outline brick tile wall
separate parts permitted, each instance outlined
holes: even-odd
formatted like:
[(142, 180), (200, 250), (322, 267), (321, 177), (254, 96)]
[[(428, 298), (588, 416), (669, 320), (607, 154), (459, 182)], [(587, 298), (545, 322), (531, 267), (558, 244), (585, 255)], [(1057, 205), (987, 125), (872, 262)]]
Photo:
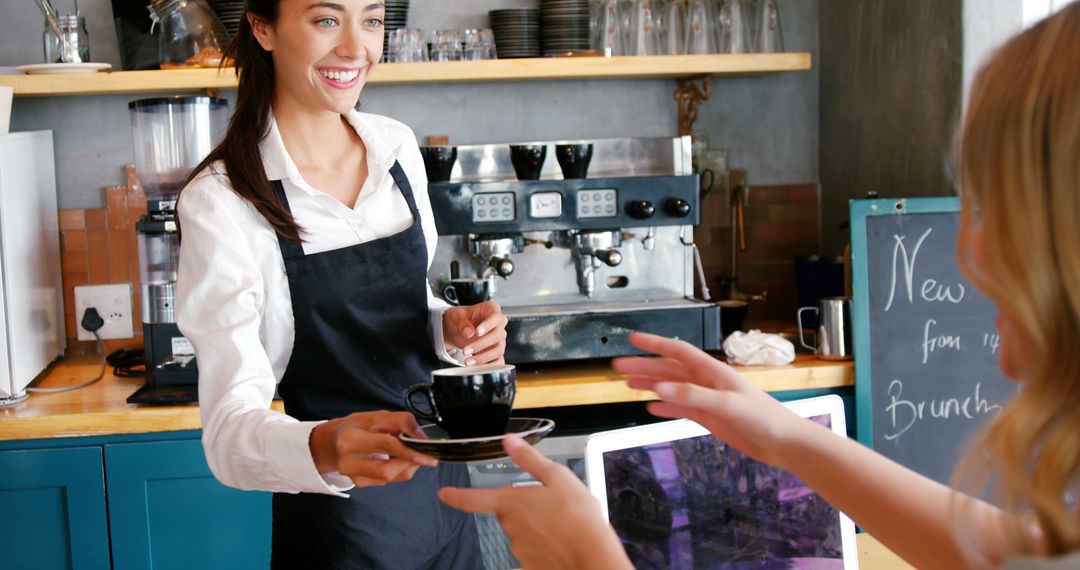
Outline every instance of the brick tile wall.
[(65, 314), (65, 331), (68, 338), (68, 351), (75, 354), (95, 351), (94, 343), (77, 341), (77, 319), (81, 319), (74, 302), (74, 287), (85, 285), (131, 283), (133, 293), (133, 328), (136, 335), (131, 339), (105, 340), (108, 352), (122, 347), (142, 347), (142, 333), (140, 310), (139, 276), (135, 226), (138, 217), (146, 214), (146, 197), (134, 173), (134, 168), (130, 165), (127, 170), (128, 185), (105, 188), (106, 208), (61, 210), (58, 215), (61, 237), (61, 261)]
[[(819, 189), (816, 184), (751, 186), (748, 203), (744, 211), (744, 225), (746, 233), (746, 250), (738, 252), (739, 288), (748, 293), (766, 293), (767, 301), (753, 303), (747, 318), (747, 327), (763, 322), (789, 321), (794, 324), (797, 301), (795, 286), (794, 261), (796, 257), (818, 254), (820, 247), (820, 220)], [(730, 247), (729, 196), (724, 189), (708, 195), (703, 203), (702, 222), (695, 233), (708, 283), (715, 300), (727, 294), (720, 286), (719, 279), (730, 275)], [(729, 187), (740, 179), (741, 172), (733, 171)]]

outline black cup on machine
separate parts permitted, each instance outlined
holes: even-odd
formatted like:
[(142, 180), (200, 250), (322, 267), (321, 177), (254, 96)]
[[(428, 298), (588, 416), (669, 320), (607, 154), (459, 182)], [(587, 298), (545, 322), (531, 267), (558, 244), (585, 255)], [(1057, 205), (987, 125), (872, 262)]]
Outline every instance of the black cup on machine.
[(479, 278), (459, 278), (451, 280), (443, 287), (442, 295), (445, 300), (452, 305), (474, 305), (486, 301), (490, 299), (490, 292), (488, 280)]
[(717, 303), (720, 309), (721, 340), (725, 338), (735, 331), (741, 331), (743, 327), (749, 308), (749, 302), (741, 300), (724, 300)]
[[(409, 387), (404, 396), (405, 406), (418, 417), (434, 422), (447, 431), (451, 438), (456, 439), (498, 436), (505, 434), (516, 391), (516, 371), (513, 365), (494, 364), (481, 366), (449, 368), (432, 371), (432, 384), (420, 384)], [(418, 407), (415, 400), (417, 394), (423, 394), (428, 410)]]
[(429, 182), (448, 182), (455, 163), (457, 158), (457, 148), (453, 146), (424, 146), (420, 148)]
[(547, 145), (510, 145), (511, 161), (515, 170), (518, 180), (535, 180), (539, 179), (546, 156)]
[(562, 171), (564, 179), (585, 179), (593, 153), (593, 144), (589, 144), (559, 144), (555, 145), (555, 154)]

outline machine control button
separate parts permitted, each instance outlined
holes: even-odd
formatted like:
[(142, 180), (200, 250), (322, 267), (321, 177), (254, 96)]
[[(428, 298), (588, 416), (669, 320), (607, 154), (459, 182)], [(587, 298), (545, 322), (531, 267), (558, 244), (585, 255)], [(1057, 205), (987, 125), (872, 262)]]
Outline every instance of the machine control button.
[(484, 222), (485, 223), (512, 222), (516, 219), (515, 195), (512, 191), (474, 194), (471, 200), (472, 219), (474, 223)]
[(686, 200), (679, 198), (668, 199), (666, 206), (666, 211), (671, 216), (680, 218), (689, 216), (691, 212), (691, 206)]
[(576, 208), (577, 218), (593, 218), (616, 217), (617, 213), (616, 209), (604, 206), (617, 203), (617, 189), (605, 188), (603, 189), (584, 189), (576, 191)]
[(627, 202), (626, 208), (626, 212), (632, 217), (636, 219), (643, 220), (652, 218), (655, 213), (655, 206), (649, 201), (643, 200)]

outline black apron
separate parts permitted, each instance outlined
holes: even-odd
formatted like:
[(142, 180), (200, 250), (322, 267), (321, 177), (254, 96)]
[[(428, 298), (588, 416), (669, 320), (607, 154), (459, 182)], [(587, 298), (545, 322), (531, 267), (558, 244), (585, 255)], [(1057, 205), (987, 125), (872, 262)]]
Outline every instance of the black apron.
[[(411, 185), (397, 161), (389, 171), (409, 206), (414, 223), (406, 230), (384, 238), (336, 250), (305, 255), (301, 245), (278, 236), (290, 289), (295, 325), (295, 341), (287, 368), (278, 388), (287, 414), (303, 421), (333, 419), (361, 411), (404, 410), (402, 398), (407, 386), (430, 381), (430, 371), (439, 366), (428, 334), (427, 247)], [(483, 569), (474, 517), (441, 504), (436, 495), (441, 486), (469, 486), (467, 470), (462, 464), (442, 464), (436, 468), (420, 467), (410, 481), (348, 491), (349, 499), (321, 494), (273, 494), (272, 568), (441, 569)], [(290, 207), (280, 181), (271, 181), (286, 208)]]

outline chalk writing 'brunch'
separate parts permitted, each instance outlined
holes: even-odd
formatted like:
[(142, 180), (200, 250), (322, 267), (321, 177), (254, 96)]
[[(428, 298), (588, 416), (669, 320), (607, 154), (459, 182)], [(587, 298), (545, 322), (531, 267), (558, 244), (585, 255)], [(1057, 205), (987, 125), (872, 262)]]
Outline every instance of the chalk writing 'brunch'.
[[(889, 297), (884, 309), (886, 312), (890, 310), (895, 296), (897, 284), (897, 268), (898, 256), (903, 255), (904, 280), (906, 288), (906, 296), (909, 304), (914, 302), (913, 285), (917, 257), (920, 249), (934, 228), (928, 228), (918, 240), (910, 256), (904, 241), (907, 236), (893, 235), (895, 242), (892, 260), (892, 276)], [(959, 303), (963, 299), (966, 290), (963, 284), (955, 283), (955, 292), (952, 286), (941, 285), (934, 279), (928, 278), (923, 280), (920, 289), (920, 297), (927, 302), (942, 302)]]
[(981, 395), (981, 382), (974, 384), (974, 395), (962, 398), (931, 399), (923, 400), (910, 400), (902, 398), (903, 392), (903, 382), (895, 378), (890, 384), (888, 390), (890, 402), (885, 409), (887, 416), (891, 418), (891, 430), (883, 436), (886, 441), (896, 440), (919, 421), (926, 419), (946, 420), (952, 418), (973, 420), (977, 417), (999, 412), (1002, 406), (992, 403)]

